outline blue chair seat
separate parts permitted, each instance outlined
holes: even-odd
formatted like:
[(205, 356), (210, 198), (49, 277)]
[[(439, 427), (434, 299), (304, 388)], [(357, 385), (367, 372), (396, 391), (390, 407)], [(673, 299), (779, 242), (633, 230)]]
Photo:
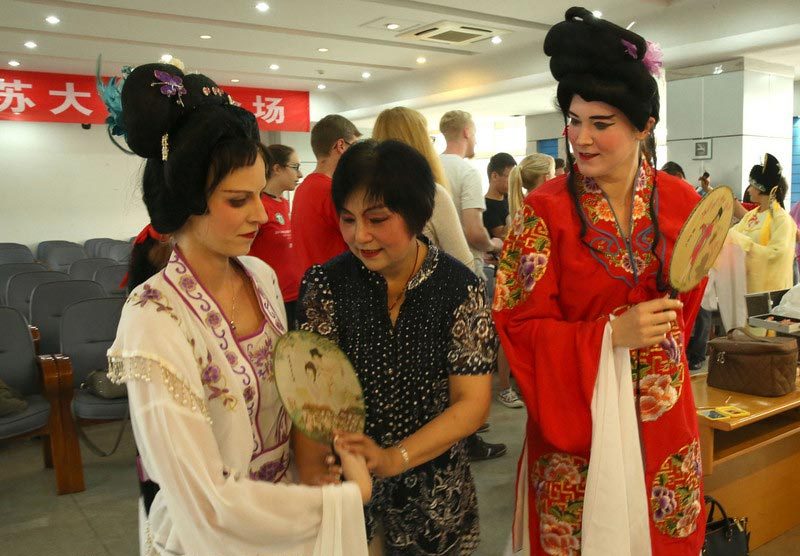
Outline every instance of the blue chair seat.
[(27, 410), (0, 418), (0, 439), (10, 438), (40, 429), (48, 424), (50, 413), (50, 405), (46, 399), (40, 395), (29, 395), (24, 397), (28, 403)]
[(106, 399), (95, 396), (79, 389), (75, 389), (73, 401), (73, 412), (76, 417), (81, 419), (104, 420), (120, 420), (124, 418), (128, 407), (128, 402), (127, 398), (112, 399)]

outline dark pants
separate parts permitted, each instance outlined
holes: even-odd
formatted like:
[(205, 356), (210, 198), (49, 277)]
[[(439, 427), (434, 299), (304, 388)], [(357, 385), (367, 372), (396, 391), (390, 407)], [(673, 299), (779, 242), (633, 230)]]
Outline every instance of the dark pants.
[(284, 302), (287, 319), (288, 330), (295, 330), (297, 327), (296, 313), (296, 309), (297, 301), (292, 301), (290, 302)]
[(706, 350), (712, 322), (711, 312), (706, 310), (701, 307), (698, 312), (690, 340), (686, 350), (687, 358), (690, 365), (701, 363), (706, 359)]

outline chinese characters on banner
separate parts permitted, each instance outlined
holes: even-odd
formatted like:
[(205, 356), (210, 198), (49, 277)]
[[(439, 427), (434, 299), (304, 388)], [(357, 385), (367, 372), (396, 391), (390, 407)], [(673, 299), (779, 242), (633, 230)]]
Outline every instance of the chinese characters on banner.
[[(86, 123), (104, 123), (107, 116), (107, 111), (97, 92), (95, 76), (90, 76), (7, 70), (0, 70), (0, 120), (11, 120), (35, 122)], [(308, 91), (297, 91), (240, 87), (224, 87), (224, 91), (244, 108), (255, 114), (260, 130), (289, 131), (310, 131), (309, 95)]]

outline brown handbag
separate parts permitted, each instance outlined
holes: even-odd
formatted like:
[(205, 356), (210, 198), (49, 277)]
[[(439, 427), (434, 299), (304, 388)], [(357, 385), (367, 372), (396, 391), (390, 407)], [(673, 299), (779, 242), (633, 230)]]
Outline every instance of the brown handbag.
[(727, 336), (714, 338), (708, 342), (709, 358), (707, 384), (713, 387), (758, 396), (775, 397), (784, 395), (794, 391), (796, 387), (798, 348), (796, 339), (788, 337), (760, 337), (753, 334), (746, 328), (737, 328), (728, 332)]

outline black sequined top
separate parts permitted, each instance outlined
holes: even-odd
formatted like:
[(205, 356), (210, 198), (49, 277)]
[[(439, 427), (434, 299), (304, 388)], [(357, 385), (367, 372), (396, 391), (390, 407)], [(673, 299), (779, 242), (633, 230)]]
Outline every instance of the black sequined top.
[[(449, 407), (449, 376), (491, 373), (497, 347), (496, 335), (484, 296), (484, 285), (470, 269), (430, 244), (425, 260), (410, 281), (396, 323), (392, 325), (387, 308), (387, 287), (383, 276), (367, 269), (356, 256), (349, 252), (308, 270), (301, 285), (298, 319), (301, 328), (317, 332), (334, 340), (352, 361), (363, 388), (366, 405), (366, 433), (382, 447), (390, 447), (416, 431)], [(386, 536), (386, 555), (431, 555), (470, 554), (477, 547), (479, 530), (475, 490), (464, 445), (462, 440), (438, 457), (395, 477), (375, 480), (372, 499), (365, 509), (368, 535), (372, 539), (377, 522), (381, 522)]]

